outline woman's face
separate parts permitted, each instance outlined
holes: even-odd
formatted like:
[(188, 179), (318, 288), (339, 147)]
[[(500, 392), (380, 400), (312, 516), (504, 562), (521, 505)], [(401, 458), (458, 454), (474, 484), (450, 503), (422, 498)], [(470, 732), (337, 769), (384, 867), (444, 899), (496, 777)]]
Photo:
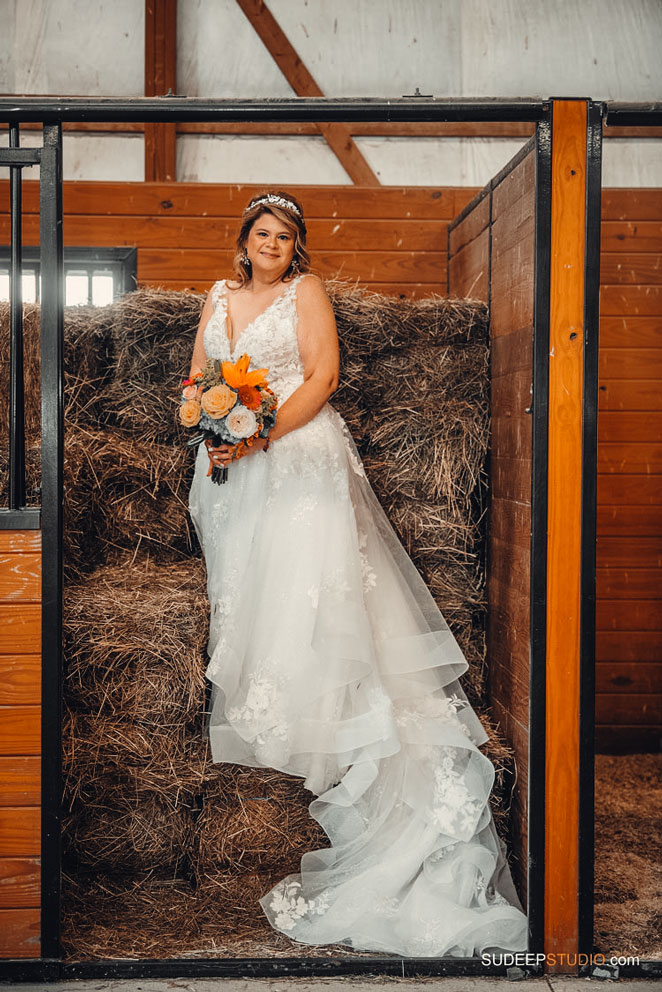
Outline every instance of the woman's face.
[(294, 239), (292, 234), (285, 224), (272, 214), (265, 212), (256, 219), (250, 229), (246, 243), (246, 251), (251, 262), (253, 274), (258, 271), (268, 277), (276, 279), (282, 277), (291, 264), (294, 252)]

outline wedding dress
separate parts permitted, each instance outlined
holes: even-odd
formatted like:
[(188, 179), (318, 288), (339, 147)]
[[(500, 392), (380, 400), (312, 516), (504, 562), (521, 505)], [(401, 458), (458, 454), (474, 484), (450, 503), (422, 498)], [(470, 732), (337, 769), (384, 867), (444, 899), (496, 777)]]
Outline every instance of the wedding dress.
[[(331, 847), (304, 854), (300, 874), (288, 876), (259, 901), (272, 926), (294, 940), (310, 945), (343, 944), (359, 949), (416, 957), (473, 956), (488, 950), (523, 951), (527, 946), (527, 925), (487, 803), (494, 779), (493, 765), (478, 749), (488, 738), (457, 680), (469, 666), (424, 582), (393, 531), (367, 479), (360, 459), (342, 418), (328, 403), (309, 423), (274, 442), (269, 448), (231, 464), (226, 485), (210, 482), (206, 447), (199, 447), (188, 506), (205, 555), (211, 613), (207, 676), (213, 685), (209, 731), (213, 761), (272, 768), (305, 778), (305, 785), (316, 797), (308, 809), (328, 835)], [(206, 356), (227, 361), (247, 352), (252, 366), (269, 369), (268, 381), (282, 404), (304, 379), (297, 341), (296, 287), (301, 276), (243, 330), (231, 354), (226, 328), (227, 299), (224, 280), (213, 287), (214, 310), (203, 334)]]

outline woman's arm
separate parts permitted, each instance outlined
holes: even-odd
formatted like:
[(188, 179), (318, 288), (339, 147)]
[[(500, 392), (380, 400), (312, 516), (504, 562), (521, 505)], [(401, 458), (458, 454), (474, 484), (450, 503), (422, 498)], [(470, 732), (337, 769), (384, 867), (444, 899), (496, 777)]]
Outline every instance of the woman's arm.
[(306, 424), (320, 411), (337, 387), (339, 370), (339, 350), (335, 316), (329, 299), (320, 278), (308, 274), (297, 286), (298, 341), (301, 358), (304, 368), (304, 381), (283, 404), (278, 410), (276, 423), (269, 435), (270, 440), (275, 440)]

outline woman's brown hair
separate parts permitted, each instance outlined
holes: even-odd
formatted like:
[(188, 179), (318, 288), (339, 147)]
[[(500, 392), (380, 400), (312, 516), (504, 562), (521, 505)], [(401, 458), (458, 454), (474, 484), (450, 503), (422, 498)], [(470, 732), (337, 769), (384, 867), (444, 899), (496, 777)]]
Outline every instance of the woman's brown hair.
[[(288, 281), (297, 275), (310, 271), (310, 259), (306, 246), (306, 228), (302, 207), (295, 197), (283, 191), (267, 191), (252, 198), (243, 213), (241, 226), (236, 243), (236, 253), (233, 260), (234, 280), (240, 288), (251, 280), (251, 262), (245, 258), (246, 243), (252, 226), (263, 213), (270, 213), (284, 224), (294, 239), (294, 249), (292, 262), (282, 277), (283, 281)], [(274, 202), (276, 197), (293, 205), (299, 213), (282, 203)]]

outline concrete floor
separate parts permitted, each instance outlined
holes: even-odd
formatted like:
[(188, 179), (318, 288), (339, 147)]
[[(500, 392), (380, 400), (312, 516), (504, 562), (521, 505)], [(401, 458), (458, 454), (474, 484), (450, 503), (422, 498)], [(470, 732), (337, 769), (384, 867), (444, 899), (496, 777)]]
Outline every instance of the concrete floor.
[[(137, 979), (109, 980), (100, 979), (68, 981), (52, 984), (45, 983), (1, 984), (0, 989), (15, 989), (21, 992), (45, 992), (55, 989), (59, 992), (154, 992), (171, 992), (176, 989), (185, 992), (376, 992), (375, 985), (398, 986), (390, 992), (421, 992), (420, 985), (426, 986), (424, 992), (499, 992), (513, 985), (513, 981), (505, 977), (464, 977), (401, 979), (380, 976), (371, 980), (335, 979), (324, 980), (296, 979), (270, 979), (254, 980), (207, 978), (203, 979), (176, 979), (143, 980)], [(539, 978), (515, 979), (517, 992), (606, 992), (609, 987), (619, 992), (655, 992), (662, 989), (662, 979), (623, 979), (617, 980), (548, 975)]]

